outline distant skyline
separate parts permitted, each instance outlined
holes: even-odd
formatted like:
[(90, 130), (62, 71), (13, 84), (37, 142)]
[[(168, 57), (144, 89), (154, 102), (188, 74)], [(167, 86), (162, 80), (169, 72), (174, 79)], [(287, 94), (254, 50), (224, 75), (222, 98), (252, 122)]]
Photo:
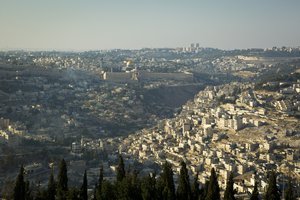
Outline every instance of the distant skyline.
[(98, 0), (52, 0), (48, 1), (38, 0), (2, 0), (0, 4), (0, 50), (13, 49), (42, 50), (71, 50), (75, 51), (109, 49), (128, 49), (176, 47), (183, 47), (193, 43), (199, 43), (201, 47), (208, 47), (228, 49), (263, 48), (277, 46), (288, 46), (295, 47), (300, 46), (300, 0), (253, 0), (249, 1), (243, 0), (189, 0), (185, 1), (179, 0)]

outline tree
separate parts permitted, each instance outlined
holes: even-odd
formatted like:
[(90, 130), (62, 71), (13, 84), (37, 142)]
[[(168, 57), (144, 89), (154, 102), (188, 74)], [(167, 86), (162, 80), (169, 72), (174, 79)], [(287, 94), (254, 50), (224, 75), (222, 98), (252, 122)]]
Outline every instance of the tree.
[(57, 196), (59, 200), (65, 200), (67, 196), (68, 189), (68, 185), (67, 168), (66, 163), (64, 159), (62, 159), (61, 163), (60, 161), (58, 178), (57, 192)]
[(152, 175), (152, 177), (149, 173), (149, 175), (143, 178), (141, 185), (141, 191), (143, 200), (152, 200), (156, 199), (156, 182), (155, 175)]
[(250, 198), (250, 200), (259, 200), (260, 199), (259, 196), (258, 188), (258, 184), (259, 183), (255, 182), (254, 188)]
[(123, 159), (121, 155), (119, 155), (119, 160), (117, 170), (117, 181), (119, 182), (123, 180), (125, 176), (125, 168)]
[(191, 189), (189, 179), (188, 171), (186, 167), (186, 165), (184, 161), (181, 161), (181, 166), (179, 178), (179, 182), (177, 190), (177, 199), (180, 200), (191, 200)]
[(3, 199), (14, 199), (14, 193), (15, 185), (16, 181), (12, 179), (7, 179), (3, 184), (3, 185), (0, 191), (1, 194)]
[(289, 178), (288, 184), (286, 190), (285, 189), (284, 194), (285, 200), (296, 200), (296, 198), (294, 194), (292, 182), (291, 178)]
[(138, 172), (135, 170), (134, 169), (131, 175), (129, 180), (131, 184), (129, 185), (131, 186), (130, 191), (130, 195), (131, 199), (142, 200), (141, 189), (141, 183), (138, 177)]
[(215, 172), (214, 168), (211, 169), (211, 174), (209, 182), (208, 189), (205, 199), (206, 200), (220, 200), (220, 191), (218, 183), (217, 176)]
[(198, 172), (194, 178), (194, 180), (191, 188), (192, 194), (192, 199), (194, 200), (198, 200), (200, 197), (200, 190), (198, 180)]
[(234, 193), (233, 185), (234, 183), (233, 178), (233, 174), (231, 173), (229, 177), (229, 180), (227, 181), (226, 188), (224, 194), (224, 200), (235, 200)]
[(30, 193), (32, 193), (29, 181), (27, 180), (25, 183), (25, 200), (30, 200), (34, 199), (32, 198), (32, 194)]
[(26, 184), (24, 180), (24, 171), (23, 164), (20, 168), (20, 170), (16, 180), (16, 182), (14, 190), (14, 200), (25, 200), (26, 192)]
[(51, 170), (51, 172), (48, 183), (47, 194), (47, 199), (50, 200), (55, 200), (56, 190), (56, 184), (54, 179), (53, 170)]
[(161, 185), (164, 186), (160, 189), (162, 189), (162, 199), (168, 200), (172, 200), (175, 199), (176, 195), (175, 194), (175, 189), (173, 177), (173, 172), (171, 164), (167, 162), (165, 162), (163, 166), (163, 171), (160, 178), (161, 178)]
[(200, 191), (200, 200), (205, 200), (205, 198), (208, 192), (209, 183), (209, 179), (208, 181), (207, 179), (204, 185), (205, 186), (201, 188)]
[(276, 183), (276, 174), (273, 170), (271, 173), (270, 171), (269, 177), (267, 190), (265, 194), (265, 199), (268, 200), (280, 200), (280, 196)]
[(137, 177), (137, 173), (134, 171), (135, 172), (131, 173), (128, 172), (126, 176), (121, 182), (117, 182), (116, 184), (118, 192), (118, 198), (121, 199), (135, 199), (137, 200), (142, 199), (141, 192), (141, 188), (140, 183)]
[(114, 186), (108, 181), (104, 180), (102, 184), (101, 195), (101, 200), (112, 200), (116, 199), (116, 195), (114, 194), (116, 194)]
[(80, 191), (76, 188), (70, 188), (70, 189), (69, 191), (65, 193), (67, 200), (81, 200), (80, 195)]
[(86, 170), (85, 170), (83, 178), (83, 182), (81, 187), (80, 194), (81, 200), (88, 200), (87, 187), (87, 177)]
[(155, 188), (156, 192), (155, 197), (158, 199), (163, 199), (163, 191), (165, 186), (164, 181), (161, 176), (160, 176), (156, 182), (156, 184)]
[(103, 167), (101, 164), (100, 169), (99, 178), (97, 184), (96, 183), (96, 188), (95, 195), (97, 200), (100, 200), (101, 198), (101, 193), (103, 181), (103, 175), (104, 177), (103, 172)]
[(39, 187), (41, 186), (38, 186), (37, 191), (35, 196), (35, 200), (48, 200), (47, 195), (47, 191), (41, 188)]

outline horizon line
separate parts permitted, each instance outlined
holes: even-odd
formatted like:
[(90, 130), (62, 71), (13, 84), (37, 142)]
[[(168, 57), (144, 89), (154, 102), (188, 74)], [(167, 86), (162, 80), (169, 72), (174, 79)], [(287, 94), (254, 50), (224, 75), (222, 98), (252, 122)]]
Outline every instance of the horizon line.
[[(151, 47), (131, 48), (116, 48), (96, 49), (74, 49), (70, 48), (70, 49), (65, 48), (61, 49), (43, 48), (9, 48), (11, 47), (0, 48), (0, 51), (17, 51), (36, 52), (42, 52), (40, 51), (49, 52), (80, 52), (99, 51), (105, 51), (124, 50), (128, 50), (133, 51), (137, 50), (150, 49), (174, 49), (191, 48), (189, 45), (188, 46), (178, 47)], [(239, 48), (231, 48), (225, 49), (214, 47), (201, 47), (200, 45), (199, 49), (213, 49), (227, 51), (242, 50), (261, 49), (271, 49), (275, 47), (276, 48), (283, 48), (283, 47), (287, 48), (291, 48), (295, 49), (296, 48), (300, 48), (300, 46), (286, 46), (282, 45), (284, 46), (261, 47), (257, 47)], [(195, 43), (190, 43), (193, 44), (197, 44)]]

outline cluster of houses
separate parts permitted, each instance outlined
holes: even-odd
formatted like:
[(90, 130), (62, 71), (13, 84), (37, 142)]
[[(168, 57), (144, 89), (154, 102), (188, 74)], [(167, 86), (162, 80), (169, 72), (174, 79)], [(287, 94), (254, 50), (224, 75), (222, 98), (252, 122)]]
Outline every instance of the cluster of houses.
[[(203, 184), (207, 181), (210, 175), (210, 170), (213, 166), (218, 171), (220, 187), (224, 188), (231, 172), (235, 175), (235, 187), (239, 193), (251, 193), (256, 179), (259, 180), (260, 189), (263, 191), (266, 185), (266, 176), (268, 171), (273, 170), (280, 171), (282, 174), (292, 176), (300, 181), (299, 173), (300, 167), (299, 157), (300, 153), (299, 148), (299, 140), (296, 136), (296, 146), (289, 145), (286, 131), (288, 126), (294, 127), (298, 125), (299, 120), (291, 116), (286, 118), (295, 120), (292, 124), (285, 122), (285, 127), (281, 127), (280, 120), (283, 120), (276, 117), (279, 113), (275, 108), (268, 109), (263, 105), (252, 84), (231, 83), (223, 86), (208, 87), (196, 95), (193, 101), (187, 102), (183, 107), (181, 113), (174, 118), (162, 121), (155, 127), (151, 129), (145, 129), (135, 135), (131, 135), (126, 138), (119, 147), (119, 151), (129, 155), (133, 155), (142, 162), (149, 163), (149, 161), (160, 164), (166, 161), (171, 162), (177, 175), (180, 170), (180, 160), (186, 161), (190, 171), (191, 176), (198, 173), (198, 180)], [(299, 135), (299, 127), (295, 128), (293, 136)], [(283, 188), (285, 181), (279, 182)], [(220, 100), (222, 95), (227, 97)], [(276, 100), (272, 99), (270, 105)]]

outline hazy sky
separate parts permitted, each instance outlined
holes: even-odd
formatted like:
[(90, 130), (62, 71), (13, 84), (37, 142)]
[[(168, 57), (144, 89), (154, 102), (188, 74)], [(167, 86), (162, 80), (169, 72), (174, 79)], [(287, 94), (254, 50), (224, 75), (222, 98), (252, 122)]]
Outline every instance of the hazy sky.
[(81, 50), (123, 48), (137, 49), (145, 47), (181, 47), (197, 42), (203, 47), (215, 47), (225, 49), (282, 46), (300, 46), (300, 0), (294, 0), (172, 0), (51, 0), (0, 0), (0, 49), (71, 50)]

